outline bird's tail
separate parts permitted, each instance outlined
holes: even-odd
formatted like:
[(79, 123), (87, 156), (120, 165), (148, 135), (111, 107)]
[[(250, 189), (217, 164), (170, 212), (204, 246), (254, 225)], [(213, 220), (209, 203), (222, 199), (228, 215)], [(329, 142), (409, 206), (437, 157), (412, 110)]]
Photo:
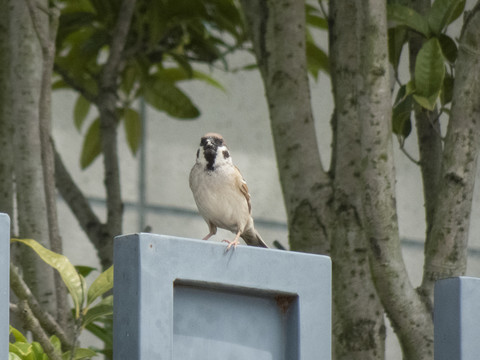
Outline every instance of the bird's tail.
[(268, 247), (259, 234), (255, 229), (251, 229), (251, 230), (245, 232), (241, 234), (242, 239), (250, 246), (254, 246), (268, 248)]

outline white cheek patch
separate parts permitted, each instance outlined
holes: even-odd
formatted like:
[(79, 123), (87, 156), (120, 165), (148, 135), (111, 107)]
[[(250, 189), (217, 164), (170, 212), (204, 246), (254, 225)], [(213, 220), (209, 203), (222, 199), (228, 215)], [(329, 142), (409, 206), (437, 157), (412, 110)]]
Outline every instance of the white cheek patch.
[(215, 166), (220, 166), (224, 164), (230, 164), (232, 163), (232, 159), (229, 152), (228, 148), (225, 146), (221, 146), (217, 148), (217, 154), (215, 162)]
[(207, 164), (207, 160), (206, 160), (204, 155), (204, 151), (203, 147), (200, 146), (197, 151), (197, 155), (196, 160), (197, 163), (203, 165), (201, 166), (206, 166)]

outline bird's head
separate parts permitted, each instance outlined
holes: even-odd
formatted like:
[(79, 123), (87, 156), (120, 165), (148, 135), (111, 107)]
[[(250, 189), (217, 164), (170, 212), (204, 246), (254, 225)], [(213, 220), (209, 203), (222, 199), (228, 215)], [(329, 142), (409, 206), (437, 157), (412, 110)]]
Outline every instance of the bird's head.
[(219, 167), (223, 164), (227, 163), (231, 163), (231, 159), (229, 151), (223, 138), (220, 134), (214, 133), (207, 133), (201, 138), (200, 145), (197, 151), (197, 162), (203, 165), (208, 171), (212, 171)]

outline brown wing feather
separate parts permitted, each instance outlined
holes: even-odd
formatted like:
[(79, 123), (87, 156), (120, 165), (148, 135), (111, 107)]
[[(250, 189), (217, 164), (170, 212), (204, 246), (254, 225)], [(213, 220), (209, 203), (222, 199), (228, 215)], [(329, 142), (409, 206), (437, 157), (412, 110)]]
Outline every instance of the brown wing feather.
[(235, 167), (238, 172), (240, 176), (237, 179), (238, 186), (242, 194), (244, 195), (248, 205), (249, 212), (251, 215), (251, 207), (250, 196), (249, 192), (248, 187), (239, 170), (237, 167)]

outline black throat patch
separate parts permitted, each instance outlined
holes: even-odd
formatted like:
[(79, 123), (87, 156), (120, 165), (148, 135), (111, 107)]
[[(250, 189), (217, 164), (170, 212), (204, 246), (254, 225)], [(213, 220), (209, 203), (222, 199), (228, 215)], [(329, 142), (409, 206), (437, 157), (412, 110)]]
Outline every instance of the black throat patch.
[(214, 167), (216, 156), (216, 150), (214, 149), (205, 149), (204, 152), (204, 156), (207, 162), (206, 168), (208, 171), (212, 171), (216, 168)]

